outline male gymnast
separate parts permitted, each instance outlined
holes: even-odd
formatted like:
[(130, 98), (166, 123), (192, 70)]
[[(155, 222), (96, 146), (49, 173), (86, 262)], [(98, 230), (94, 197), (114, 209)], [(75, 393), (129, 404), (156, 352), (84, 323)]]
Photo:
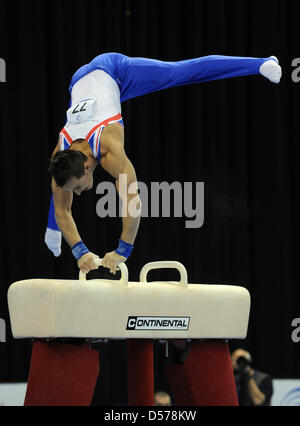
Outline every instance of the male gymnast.
[[(137, 191), (133, 194), (128, 193), (128, 187), (133, 184), (137, 185), (136, 173), (132, 164), (126, 155), (124, 147), (124, 125), (121, 114), (121, 103), (129, 99), (172, 87), (234, 77), (261, 74), (274, 83), (280, 83), (281, 68), (276, 57), (260, 58), (213, 55), (175, 62), (167, 62), (144, 58), (130, 57), (117, 53), (106, 53), (98, 56), (78, 70), (71, 79), (69, 90), (71, 98), (70, 107), (67, 112), (67, 122), (59, 134), (58, 142), (50, 161), (49, 171), (52, 175), (52, 195), (45, 238), (46, 244), (56, 257), (61, 253), (61, 234), (70, 246), (79, 268), (85, 273), (98, 268), (97, 261), (99, 257), (88, 250), (79, 234), (71, 212), (73, 192), (78, 195), (93, 188), (93, 172), (99, 163), (113, 178), (120, 198), (127, 197), (127, 207), (134, 198), (137, 210), (142, 210)], [(130, 256), (140, 223), (140, 214), (133, 215), (128, 211), (122, 218), (122, 231), (117, 249), (104, 255), (101, 265), (108, 268), (114, 274), (118, 265)], [(120, 188), (120, 174), (127, 175), (127, 188)]]

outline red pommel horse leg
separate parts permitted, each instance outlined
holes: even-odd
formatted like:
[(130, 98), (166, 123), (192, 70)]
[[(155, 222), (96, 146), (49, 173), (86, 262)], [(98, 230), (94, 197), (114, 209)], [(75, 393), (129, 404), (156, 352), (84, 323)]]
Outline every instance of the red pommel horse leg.
[[(90, 406), (99, 372), (99, 361), (98, 352), (89, 348), (88, 345), (79, 346), (63, 343), (35, 341), (33, 345), (30, 368), (24, 406)], [(133, 406), (152, 406), (154, 397), (153, 350), (153, 341), (148, 339), (133, 339), (127, 341), (128, 365), (128, 405)]]
[(30, 368), (24, 406), (89, 406), (92, 400), (97, 379), (99, 372), (99, 358), (98, 351), (92, 349), (87, 345), (80, 346), (63, 343), (47, 342), (35, 341), (33, 345)]
[[(167, 378), (177, 406), (238, 406), (238, 401), (229, 350), (226, 341), (218, 340), (197, 341), (192, 341), (190, 352), (183, 364), (173, 363), (166, 363), (165, 368)], [(127, 341), (128, 367), (128, 404), (132, 406), (149, 406), (153, 405), (154, 388), (153, 361), (153, 341), (148, 339), (133, 339)]]
[(154, 402), (154, 384), (153, 361), (153, 341), (150, 339), (127, 339), (127, 353), (128, 387), (128, 406), (153, 406)]
[(184, 363), (166, 363), (165, 368), (167, 378), (175, 400), (175, 404), (184, 406), (188, 405), (203, 406), (238, 406), (238, 401), (235, 382), (233, 374), (232, 364), (227, 341), (217, 340), (207, 340), (205, 341), (192, 341), (191, 348), (189, 353)]

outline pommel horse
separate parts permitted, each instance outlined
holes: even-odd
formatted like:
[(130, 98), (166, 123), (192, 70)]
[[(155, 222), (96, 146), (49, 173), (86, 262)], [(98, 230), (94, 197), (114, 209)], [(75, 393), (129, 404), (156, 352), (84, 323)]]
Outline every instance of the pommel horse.
[[(8, 289), (8, 303), (12, 332), (15, 339), (33, 339), (33, 348), (24, 405), (90, 405), (99, 372), (98, 351), (91, 348), (91, 342), (96, 339), (127, 339), (128, 406), (153, 406), (154, 385), (153, 370), (153, 340), (158, 339), (189, 344), (189, 353), (183, 362), (166, 362), (165, 371), (176, 405), (238, 405), (231, 361), (227, 341), (231, 339), (245, 339), (247, 332), (250, 308), (250, 294), (245, 288), (233, 285), (219, 285), (189, 284), (186, 268), (180, 263), (173, 261), (149, 262), (141, 269), (139, 282), (128, 282), (128, 267), (123, 263), (119, 265), (121, 276), (119, 280), (86, 279), (86, 275), (80, 271), (79, 280), (41, 279), (30, 279), (13, 283)], [(147, 282), (147, 275), (152, 269), (176, 268), (181, 276), (179, 282)], [(61, 342), (61, 338), (81, 338), (86, 342), (80, 346)]]

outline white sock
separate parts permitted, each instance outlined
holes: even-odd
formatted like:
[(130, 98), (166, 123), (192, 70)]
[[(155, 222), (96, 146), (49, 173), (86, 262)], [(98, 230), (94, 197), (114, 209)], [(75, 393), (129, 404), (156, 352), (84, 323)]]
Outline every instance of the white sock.
[(280, 81), (282, 75), (282, 71), (277, 58), (274, 56), (269, 57), (274, 59), (272, 59), (268, 60), (261, 65), (259, 71), (263, 76), (267, 78), (272, 82), (278, 84)]
[(47, 229), (45, 235), (45, 242), (48, 247), (53, 253), (56, 257), (60, 256), (61, 252), (61, 246), (62, 236), (60, 231), (55, 230), (48, 228)]

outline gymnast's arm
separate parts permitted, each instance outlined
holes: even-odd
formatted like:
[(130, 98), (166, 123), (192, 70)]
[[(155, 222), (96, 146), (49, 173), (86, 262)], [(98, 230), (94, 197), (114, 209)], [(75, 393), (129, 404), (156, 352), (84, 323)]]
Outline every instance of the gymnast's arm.
[[(102, 167), (116, 179), (116, 187), (119, 195), (123, 202), (123, 208), (126, 208), (122, 215), (122, 227), (121, 240), (133, 245), (139, 228), (141, 213), (141, 201), (138, 194), (138, 188), (136, 174), (132, 164), (126, 155), (124, 148), (124, 132), (120, 125), (112, 125), (104, 129), (102, 137), (102, 150), (100, 163)], [(103, 259), (103, 265), (109, 267), (114, 270), (119, 262), (125, 260), (115, 252), (110, 252)]]

